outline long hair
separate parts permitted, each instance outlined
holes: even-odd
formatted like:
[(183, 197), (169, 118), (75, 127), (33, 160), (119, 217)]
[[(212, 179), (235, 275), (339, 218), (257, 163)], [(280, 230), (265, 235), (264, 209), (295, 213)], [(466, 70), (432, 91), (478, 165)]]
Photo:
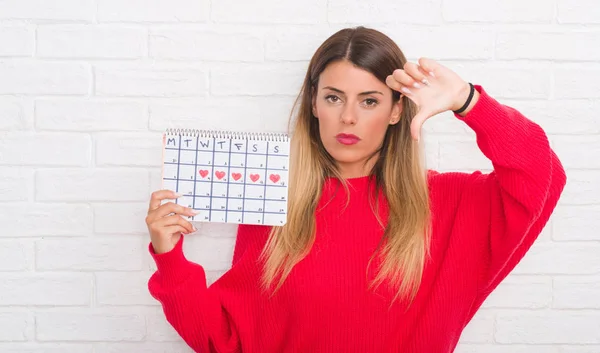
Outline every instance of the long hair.
[[(382, 82), (396, 69), (403, 68), (406, 61), (404, 54), (392, 40), (380, 31), (362, 27), (342, 29), (329, 37), (316, 51), (310, 62), (301, 90), (295, 102), (293, 111), (297, 108), (297, 116), (290, 119), (291, 140), (290, 161), (290, 175), (288, 196), (288, 217), (285, 225), (272, 228), (261, 256), (264, 261), (262, 281), (263, 288), (268, 289), (275, 285), (273, 293), (279, 289), (295, 265), (308, 254), (315, 239), (315, 213), (326, 177), (338, 177), (347, 191), (347, 185), (336, 166), (335, 161), (326, 150), (320, 138), (318, 121), (312, 113), (313, 97), (316, 93), (320, 75), (330, 63), (345, 60), (371, 73)], [(370, 285), (377, 286), (387, 280), (397, 294), (394, 299), (401, 297), (413, 300), (421, 283), (423, 270), (429, 247), (430, 215), (427, 181), (419, 146), (410, 135), (410, 123), (417, 110), (416, 104), (403, 97), (400, 123), (389, 125), (381, 147), (374, 155), (377, 159), (370, 173), (374, 178), (376, 187), (387, 200), (389, 210), (387, 220), (381, 220), (372, 202), (371, 207), (385, 230), (377, 252), (380, 257), (381, 263), (378, 273)], [(401, 100), (401, 94), (393, 90), (393, 104)]]

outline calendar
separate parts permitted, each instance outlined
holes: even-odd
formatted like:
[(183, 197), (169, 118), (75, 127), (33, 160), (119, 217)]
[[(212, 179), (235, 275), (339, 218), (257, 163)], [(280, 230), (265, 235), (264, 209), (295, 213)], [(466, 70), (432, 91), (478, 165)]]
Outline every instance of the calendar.
[(268, 225), (282, 225), (286, 224), (289, 174), (289, 137), (285, 134), (178, 129), (167, 129), (163, 136), (162, 188), (176, 191), (184, 196), (172, 201), (200, 212), (195, 216), (185, 218), (191, 221)]

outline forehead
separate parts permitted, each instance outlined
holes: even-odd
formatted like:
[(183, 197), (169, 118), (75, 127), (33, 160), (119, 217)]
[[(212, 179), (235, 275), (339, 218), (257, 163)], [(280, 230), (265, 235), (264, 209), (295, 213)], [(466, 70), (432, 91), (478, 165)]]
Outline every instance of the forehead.
[(347, 92), (357, 91), (361, 91), (378, 88), (380, 89), (386, 85), (371, 73), (361, 68), (359, 68), (347, 61), (338, 61), (328, 65), (321, 74), (319, 80), (319, 87), (332, 86)]

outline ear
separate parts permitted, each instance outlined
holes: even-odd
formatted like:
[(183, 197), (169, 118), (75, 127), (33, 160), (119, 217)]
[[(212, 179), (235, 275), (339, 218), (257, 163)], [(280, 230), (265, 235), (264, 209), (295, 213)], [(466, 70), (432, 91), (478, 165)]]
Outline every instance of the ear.
[(390, 117), (390, 125), (394, 125), (399, 122), (402, 110), (402, 105), (403, 99), (402, 95), (398, 101), (399, 102), (394, 103), (392, 109), (392, 111)]
[(316, 106), (317, 92), (317, 90), (313, 88), (312, 91), (312, 103), (311, 101), (312, 109), (312, 113), (315, 118), (318, 118)]

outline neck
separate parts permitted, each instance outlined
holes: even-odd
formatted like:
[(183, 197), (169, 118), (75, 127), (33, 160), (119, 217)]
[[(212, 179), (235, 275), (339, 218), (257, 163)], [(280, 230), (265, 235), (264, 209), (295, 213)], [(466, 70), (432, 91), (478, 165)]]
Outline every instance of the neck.
[(367, 160), (362, 160), (360, 161), (347, 163), (338, 161), (337, 164), (338, 169), (341, 175), (345, 179), (357, 178), (364, 177), (370, 175), (373, 168), (377, 160), (378, 156), (377, 155)]

